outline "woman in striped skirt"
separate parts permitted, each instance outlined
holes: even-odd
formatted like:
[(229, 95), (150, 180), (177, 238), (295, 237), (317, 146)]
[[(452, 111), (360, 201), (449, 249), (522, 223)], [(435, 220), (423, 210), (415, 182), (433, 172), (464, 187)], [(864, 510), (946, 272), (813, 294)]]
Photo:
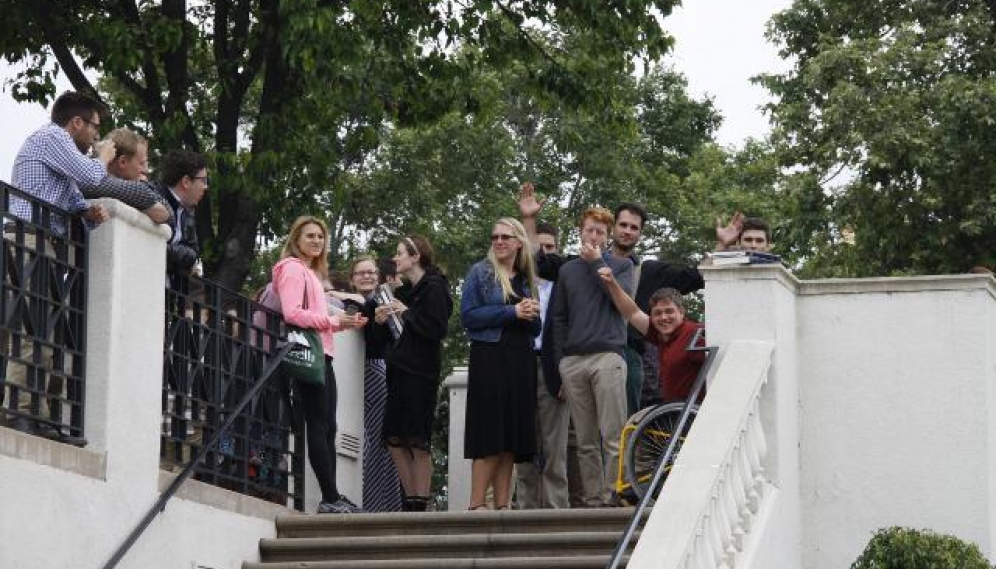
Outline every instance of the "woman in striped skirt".
[[(383, 357), (384, 348), (389, 339), (384, 327), (373, 325), (373, 311), (376, 305), (369, 301), (363, 309), (369, 318), (369, 325), (365, 328), (366, 346), (366, 357), (364, 379), (364, 441), (362, 493), (363, 508), (370, 512), (389, 512), (402, 510), (402, 491), (395, 465), (383, 441), (382, 430), (387, 394), (385, 363)], [(355, 292), (369, 299), (378, 285), (395, 276), (394, 265), (389, 259), (379, 264), (373, 256), (365, 255), (355, 259), (350, 265), (350, 283)]]

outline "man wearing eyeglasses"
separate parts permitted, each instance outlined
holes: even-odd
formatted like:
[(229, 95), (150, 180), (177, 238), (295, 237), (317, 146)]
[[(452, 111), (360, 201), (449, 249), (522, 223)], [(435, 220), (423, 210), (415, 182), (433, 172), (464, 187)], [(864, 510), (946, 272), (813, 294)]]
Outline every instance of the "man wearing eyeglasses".
[[(56, 99), (51, 112), (51, 123), (39, 129), (27, 138), (14, 161), (11, 184), (28, 194), (71, 213), (79, 213), (90, 222), (99, 223), (107, 219), (107, 212), (99, 205), (89, 205), (81, 192), (81, 187), (97, 187), (108, 174), (106, 166), (114, 158), (114, 144), (101, 146), (97, 159), (86, 156), (99, 137), (100, 117), (103, 105), (83, 93), (68, 91)], [(20, 219), (31, 221), (31, 206), (26, 200), (11, 198), (11, 213)], [(57, 236), (66, 235), (66, 221), (59, 216), (53, 215), (49, 229)]]
[[(59, 96), (53, 104), (50, 123), (38, 129), (25, 140), (14, 161), (11, 182), (17, 189), (60, 210), (79, 215), (94, 225), (105, 221), (109, 216), (102, 206), (88, 203), (80, 188), (95, 188), (108, 177), (107, 166), (116, 152), (113, 143), (102, 147), (96, 159), (86, 156), (98, 138), (103, 105), (85, 94), (68, 91)], [(18, 400), (7, 403), (12, 412), (5, 417), (6, 426), (82, 446), (86, 441), (63, 434), (53, 425), (61, 422), (61, 398), (65, 389), (64, 372), (50, 373), (55, 367), (51, 331), (38, 330), (36, 322), (12, 322), (2, 332), (5, 363), (5, 381), (10, 387), (0, 385), (0, 402), (8, 392)], [(27, 265), (35, 265), (36, 257), (59, 258), (50, 269), (58, 274), (72, 257), (73, 243), (66, 240), (69, 222), (61, 213), (43, 208), (37, 220), (32, 212), (36, 207), (13, 193), (10, 197), (10, 217), (4, 220), (4, 238), (13, 251), (22, 250)], [(41, 364), (21, 362), (35, 362), (35, 346), (41, 340)], [(63, 366), (74, 356), (61, 353)], [(38, 227), (47, 238), (38, 243)], [(19, 338), (19, 342), (10, 342), (11, 338)]]
[(200, 154), (185, 150), (175, 150), (168, 153), (163, 157), (160, 169), (161, 173), (161, 180), (154, 184), (157, 190), (166, 200), (173, 212), (173, 219), (170, 225), (173, 233), (167, 245), (167, 272), (171, 288), (185, 290), (181, 285), (191, 275), (199, 257), (199, 246), (196, 230), (195, 208), (206, 192), (209, 186), (206, 158)]

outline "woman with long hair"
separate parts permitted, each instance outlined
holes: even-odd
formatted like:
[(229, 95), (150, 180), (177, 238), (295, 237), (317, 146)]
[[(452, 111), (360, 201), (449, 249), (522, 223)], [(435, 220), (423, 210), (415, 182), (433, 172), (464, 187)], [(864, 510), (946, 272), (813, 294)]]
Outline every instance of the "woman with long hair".
[(389, 317), (399, 317), (401, 324), (401, 333), (385, 352), (388, 392), (383, 431), (384, 440), (396, 466), (405, 493), (404, 508), (409, 511), (425, 511), (430, 501), (432, 468), (431, 447), (434, 415), (442, 363), (442, 341), (448, 331), (448, 322), (453, 306), (448, 281), (434, 262), (434, 253), (428, 239), (412, 234), (399, 240), (394, 258), (397, 272), (411, 285), (406, 291), (399, 290), (393, 302), (376, 307), (375, 318), (378, 324), (385, 326)]
[(464, 457), (473, 460), (472, 469), (470, 510), (486, 508), (486, 492), (491, 486), (496, 509), (509, 509), (514, 463), (532, 460), (535, 449), (535, 401), (537, 373), (534, 340), (541, 330), (540, 308), (532, 250), (522, 224), (513, 218), (500, 218), (491, 229), (491, 246), (486, 258), (472, 266), (464, 282), (461, 304), (461, 321), (471, 342), (468, 377)]
[(280, 300), (281, 311), (286, 322), (297, 327), (317, 330), (321, 336), (325, 360), (325, 386), (297, 381), (292, 388), (297, 390), (306, 425), (306, 435), (309, 460), (322, 492), (322, 499), (318, 507), (318, 513), (355, 513), (361, 511), (356, 505), (338, 491), (336, 483), (336, 455), (334, 445), (334, 436), (336, 427), (335, 412), (337, 396), (336, 381), (332, 365), (334, 350), (333, 332), (361, 326), (367, 322), (363, 315), (335, 317), (329, 315), (322, 282), (328, 278), (328, 231), (325, 222), (313, 216), (301, 216), (294, 221), (281, 253), (281, 260), (274, 266), (272, 276), (273, 288)]
[[(362, 463), (362, 480), (363, 506), (366, 511), (375, 512), (401, 511), (402, 507), (401, 487), (396, 468), (382, 437), (387, 391), (384, 350), (389, 337), (384, 327), (374, 325), (372, 317), (376, 304), (371, 301), (377, 287), (385, 282), (386, 278), (394, 275), (393, 261), (389, 267), (379, 264), (373, 256), (361, 255), (352, 261), (349, 268), (349, 283), (352, 291), (368, 300), (363, 307), (364, 314), (371, 319), (365, 328), (366, 354), (364, 373), (364, 448)], [(390, 268), (390, 275), (385, 269)]]

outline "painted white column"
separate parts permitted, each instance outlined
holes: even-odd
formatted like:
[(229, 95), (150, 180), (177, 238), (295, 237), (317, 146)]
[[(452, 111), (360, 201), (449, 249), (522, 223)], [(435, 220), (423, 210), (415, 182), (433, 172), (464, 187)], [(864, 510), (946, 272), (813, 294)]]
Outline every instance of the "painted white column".
[(164, 245), (170, 234), (169, 227), (153, 224), (145, 215), (113, 199), (96, 200), (109, 211), (111, 218), (89, 233), (89, 264), (87, 297), (87, 332), (85, 433), (89, 443), (88, 450), (105, 451), (108, 457), (107, 480), (113, 483), (117, 477), (143, 481), (153, 492), (156, 485), (160, 446), (165, 296), (165, 262)]
[(456, 367), (444, 383), (449, 393), (449, 448), (447, 492), (448, 500), (448, 510), (453, 511), (466, 510), (469, 505), (470, 496), (471, 468), (471, 460), (464, 458), (465, 423), (467, 391), (467, 367)]
[(775, 343), (768, 382), (760, 400), (760, 418), (770, 446), (764, 468), (770, 480), (779, 490), (779, 498), (762, 542), (756, 550), (764, 553), (755, 559), (758, 567), (802, 567), (799, 438), (800, 440), (796, 294), (800, 283), (781, 265), (754, 265), (739, 267), (701, 267), (705, 282), (706, 329), (708, 344), (720, 346), (720, 367), (725, 349), (734, 341), (757, 340)]

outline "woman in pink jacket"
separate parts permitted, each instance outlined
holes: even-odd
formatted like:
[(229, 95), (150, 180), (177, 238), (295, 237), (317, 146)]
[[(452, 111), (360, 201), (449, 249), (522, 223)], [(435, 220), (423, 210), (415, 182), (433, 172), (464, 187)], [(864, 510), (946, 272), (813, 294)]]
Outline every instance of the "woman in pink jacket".
[(321, 386), (302, 382), (295, 383), (305, 420), (308, 456), (322, 492), (318, 513), (354, 513), (362, 510), (338, 492), (336, 484), (336, 455), (334, 447), (334, 438), (336, 426), (335, 413), (337, 394), (336, 381), (332, 365), (334, 350), (333, 332), (364, 325), (367, 320), (362, 316), (330, 316), (322, 284), (323, 279), (328, 279), (328, 233), (326, 224), (320, 219), (309, 216), (301, 216), (294, 221), (281, 254), (281, 259), (273, 268), (272, 279), (274, 290), (280, 299), (281, 311), (286, 322), (299, 327), (318, 330), (321, 336), (325, 355), (325, 385)]

